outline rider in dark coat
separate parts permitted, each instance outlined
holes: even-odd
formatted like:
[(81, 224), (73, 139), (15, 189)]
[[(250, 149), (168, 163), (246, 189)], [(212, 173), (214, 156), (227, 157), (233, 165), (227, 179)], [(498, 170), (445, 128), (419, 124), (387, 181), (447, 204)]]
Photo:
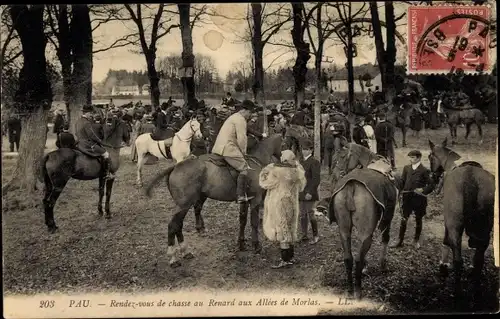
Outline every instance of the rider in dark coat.
[(94, 154), (103, 158), (103, 169), (106, 174), (106, 178), (114, 178), (110, 171), (111, 165), (111, 161), (109, 157), (109, 154), (103, 146), (105, 144), (99, 136), (93, 131), (92, 123), (89, 119), (90, 114), (93, 110), (91, 106), (84, 106), (82, 109), (82, 117), (77, 121), (76, 126), (76, 136), (78, 140), (78, 147), (87, 153)]
[(73, 134), (69, 132), (69, 125), (70, 124), (66, 123), (63, 126), (63, 131), (58, 134), (57, 136), (56, 147), (59, 148), (74, 148), (76, 144), (75, 138)]
[(368, 142), (368, 138), (365, 131), (363, 127), (364, 125), (364, 119), (357, 119), (356, 124), (353, 129), (353, 139), (356, 144), (362, 145), (366, 147), (367, 148), (369, 148)]
[(395, 168), (395, 162), (394, 145), (395, 141), (394, 137), (395, 129), (394, 125), (386, 120), (386, 114), (382, 112), (379, 116), (380, 121), (375, 128), (375, 136), (377, 147), (377, 154), (385, 157), (391, 161), (391, 164), (394, 170)]
[(155, 123), (156, 129), (152, 137), (156, 140), (164, 140), (168, 138), (168, 125), (170, 120), (167, 111), (167, 105), (162, 103), (161, 107), (161, 111), (157, 114)]

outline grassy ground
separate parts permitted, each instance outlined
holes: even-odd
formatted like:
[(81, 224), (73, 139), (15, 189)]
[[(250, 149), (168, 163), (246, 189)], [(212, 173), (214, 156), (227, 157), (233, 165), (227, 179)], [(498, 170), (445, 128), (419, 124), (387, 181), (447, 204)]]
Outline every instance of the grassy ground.
[[(196, 233), (193, 213), (188, 214), (184, 224), (184, 235), (196, 258), (182, 263), (183, 267), (170, 269), (166, 255), (167, 245), (167, 225), (173, 213), (174, 206), (165, 185), (155, 190), (152, 198), (148, 199), (134, 186), (135, 168), (126, 155), (116, 180), (112, 200), (112, 211), (115, 217), (109, 221), (97, 218), (97, 181), (69, 181), (55, 208), (55, 217), (60, 231), (52, 236), (47, 233), (41, 209), (22, 209), (22, 203), (3, 203), (4, 290), (6, 294), (28, 294), (53, 291), (67, 292), (114, 291), (162, 291), (186, 288), (236, 289), (240, 290), (266, 288), (294, 291), (298, 289), (312, 292), (325, 291), (332, 293), (342, 293), (345, 287), (345, 273), (337, 228), (320, 219), (321, 241), (314, 247), (302, 243), (295, 249), (299, 263), (290, 269), (272, 270), (269, 266), (279, 258), (278, 248), (263, 239), (264, 250), (261, 255), (236, 251), (238, 220), (237, 205), (208, 200), (203, 213), (208, 233), (201, 235)], [(374, 243), (368, 255), (369, 271), (363, 282), (365, 297), (384, 303), (385, 312), (449, 312), (455, 310), (451, 297), (450, 280), (442, 282), (437, 275), (443, 231), (442, 207), (439, 196), (431, 195), (429, 201), (428, 213), (424, 221), (422, 249), (416, 251), (409, 244), (400, 250), (390, 250), (388, 257), (389, 272), (380, 274), (376, 266), (380, 250), (380, 234), (376, 232)], [(462, 156), (461, 161), (476, 160), (491, 172), (495, 172), (497, 127), (489, 125), (485, 129), (485, 144), (476, 146), (475, 131), (469, 144), (463, 142), (464, 129), (459, 130), (461, 144), (453, 148)], [(486, 252), (486, 264), (480, 297), (474, 305), (469, 302), (463, 302), (464, 310), (494, 312), (498, 307), (498, 269), (494, 267), (492, 247)], [(407, 164), (406, 153), (416, 147), (424, 152), (424, 165), (428, 166), (428, 134), (422, 133), (420, 139), (408, 136), (409, 148), (397, 148), (397, 167)], [(2, 184), (9, 179), (15, 159), (3, 157)], [(146, 166), (144, 170), (144, 181), (151, 180), (155, 172), (170, 164), (164, 161), (156, 165)], [(444, 130), (429, 132), (434, 142), (441, 142), (448, 131)], [(473, 251), (466, 248), (466, 238), (464, 238), (464, 253), (465, 265), (470, 265)], [(392, 224), (391, 239), (396, 238), (400, 219), (397, 213)], [(414, 220), (410, 219), (406, 236), (409, 243), (414, 231)], [(328, 194), (327, 175), (323, 171), (323, 182), (320, 189), (324, 195)]]

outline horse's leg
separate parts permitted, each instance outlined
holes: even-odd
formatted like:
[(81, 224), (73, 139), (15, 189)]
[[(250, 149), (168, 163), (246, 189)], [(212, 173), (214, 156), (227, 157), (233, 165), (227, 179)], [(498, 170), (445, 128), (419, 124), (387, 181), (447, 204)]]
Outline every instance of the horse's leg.
[(387, 227), (383, 230), (381, 235), (382, 239), (382, 248), (379, 263), (381, 271), (383, 271), (387, 270), (387, 260), (386, 260), (388, 248), (388, 244), (390, 240), (390, 228), (391, 222), (387, 222)]
[(483, 142), (483, 137), (482, 124), (480, 122), (476, 122), (476, 125), (478, 129), (478, 133), (480, 138), (479, 143), (480, 146)]
[(463, 268), (463, 263), (461, 247), (461, 242), (463, 231), (463, 226), (459, 228), (457, 227), (449, 228), (448, 232), (449, 236), (449, 243), (451, 247), (453, 255), (454, 282), (454, 289), (456, 298), (460, 296), (462, 292), (461, 285), (461, 279)]
[(248, 203), (243, 202), (245, 203), (240, 203), (239, 208), (239, 230), (238, 243), (239, 249), (240, 251), (244, 251), (246, 250), (245, 243), (245, 230), (247, 222), (248, 214)]
[(196, 223), (196, 229), (198, 233), (202, 233), (205, 232), (205, 227), (203, 218), (201, 214), (202, 209), (205, 201), (206, 201), (207, 197), (203, 197), (195, 203), (194, 208)]
[(401, 129), (402, 131), (402, 137), (403, 141), (402, 142), (402, 146), (405, 147), (407, 146), (406, 139), (407, 129), (406, 125), (403, 125)]
[(169, 223), (168, 228), (168, 242), (167, 255), (170, 259), (169, 263), (171, 267), (175, 268), (180, 266), (181, 264), (175, 255), (175, 240), (177, 237), (177, 242), (179, 243), (181, 251), (186, 255), (188, 255), (187, 251), (187, 247), (184, 241), (184, 238), (182, 232), (183, 222), (186, 215), (190, 207), (178, 210), (174, 215)]
[(102, 202), (104, 195), (104, 190), (106, 182), (106, 179), (102, 176), (100, 176), (99, 179), (99, 195), (98, 208), (98, 212), (99, 216), (103, 216), (103, 211)]
[(142, 170), (146, 153), (144, 153), (138, 149), (137, 150), (137, 186), (141, 187), (143, 186), (142, 177)]
[(334, 200), (334, 210), (337, 214), (336, 219), (339, 226), (339, 230), (344, 257), (344, 264), (346, 269), (348, 290), (348, 294), (352, 295), (354, 290), (352, 273), (353, 269), (353, 258), (351, 248), (352, 223), (351, 214), (345, 205), (345, 198), (346, 194), (345, 189), (336, 194), (336, 198)]
[(467, 140), (471, 130), (472, 123), (467, 123), (466, 125), (466, 129), (465, 140)]
[[(47, 226), (50, 233), (55, 233), (58, 228), (56, 225), (54, 218), (54, 207), (58, 198), (59, 197), (70, 178), (65, 175), (61, 174), (61, 176), (55, 177), (51, 180), (48, 176), (45, 176), (46, 184), (45, 195), (43, 201), (44, 204), (45, 222)], [(49, 183), (47, 183), (48, 179)], [(50, 187), (46, 186), (50, 185)]]
[(105, 210), (105, 217), (106, 219), (110, 219), (111, 218), (110, 205), (110, 201), (112, 192), (112, 188), (114, 183), (114, 178), (110, 179), (107, 179), (106, 182), (106, 191)]
[[(250, 206), (250, 210), (252, 234), (252, 244), (254, 251), (254, 253), (260, 253), (262, 249), (262, 247), (259, 240), (259, 236), (260, 216), (259, 211), (260, 205), (258, 204), (253, 204), (253, 202)], [(257, 201), (255, 202), (259, 202), (261, 201)]]

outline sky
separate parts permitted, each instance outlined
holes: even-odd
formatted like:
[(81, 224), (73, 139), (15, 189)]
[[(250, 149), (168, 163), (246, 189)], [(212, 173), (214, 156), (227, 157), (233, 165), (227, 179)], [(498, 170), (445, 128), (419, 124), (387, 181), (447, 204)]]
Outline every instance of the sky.
[[(242, 61), (250, 63), (251, 48), (249, 43), (245, 43), (241, 40), (241, 36), (248, 28), (245, 17), (248, 4), (229, 4), (210, 4), (210, 10), (215, 11), (228, 18), (217, 16), (207, 17), (203, 24), (193, 29), (193, 45), (194, 53), (208, 55), (213, 59), (221, 77), (224, 78), (228, 71), (235, 69), (235, 63)], [(136, 47), (123, 47), (95, 54), (93, 62), (93, 82), (100, 82), (104, 80), (109, 69), (144, 70), (146, 65), (144, 56), (130, 51), (139, 49)], [(136, 26), (131, 22), (120, 22), (116, 21), (102, 25), (94, 31), (95, 49), (105, 47), (120, 37), (136, 30)], [(264, 50), (264, 68), (284, 66), (296, 57), (294, 49), (268, 44)], [(374, 42), (375, 41), (365, 33), (355, 39), (358, 47), (358, 55), (354, 60), (355, 65), (367, 63), (375, 63), (376, 56)], [(158, 44), (157, 59), (172, 53), (181, 55), (182, 49), (181, 37), (179, 29), (173, 29), (169, 34), (161, 39)], [(332, 62), (341, 67), (345, 64), (346, 60), (343, 46), (332, 40), (328, 42), (324, 57), (330, 63), (322, 63), (328, 67)], [(270, 40), (274, 43), (291, 43), (290, 31), (292, 24), (291, 22)], [(405, 46), (398, 41), (398, 62), (404, 62), (406, 51)], [(406, 17), (397, 23), (397, 29), (406, 39)], [(397, 16), (406, 10), (406, 6), (397, 3), (395, 10)], [(379, 7), (380, 19), (384, 19), (384, 9)], [(167, 22), (165, 17), (165, 23), (178, 23), (178, 17), (174, 16), (172, 22)], [(271, 12), (273, 8), (269, 4), (265, 9)], [(310, 58), (310, 63), (313, 67), (314, 58)], [(353, 6), (361, 4), (353, 2)], [(383, 29), (384, 38), (385, 40), (385, 29)], [(305, 39), (310, 42), (306, 34)]]

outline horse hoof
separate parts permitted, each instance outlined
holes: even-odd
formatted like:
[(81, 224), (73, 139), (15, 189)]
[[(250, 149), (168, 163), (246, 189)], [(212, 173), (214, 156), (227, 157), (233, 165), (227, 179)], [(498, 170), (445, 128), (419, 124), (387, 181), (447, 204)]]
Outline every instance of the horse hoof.
[(197, 233), (201, 234), (204, 233), (205, 233), (206, 229), (203, 227), (201, 228), (196, 228)]
[(183, 258), (189, 260), (189, 259), (193, 259), (196, 257), (190, 252), (188, 253), (187, 254), (183, 256)]
[(144, 187), (143, 186), (143, 184), (141, 183), (137, 183), (137, 187), (140, 188)]
[(245, 242), (244, 240), (238, 242), (238, 247), (239, 251), (246, 251), (246, 247)]
[(387, 262), (385, 261), (384, 261), (380, 263), (380, 269), (383, 273), (384, 272), (388, 270), (387, 266)]
[(448, 266), (445, 264), (440, 264), (439, 267), (439, 271), (441, 276), (446, 278), (448, 276), (449, 272)]
[(106, 213), (105, 218), (109, 220), (110, 218), (111, 220), (112, 216), (110, 213)]
[(57, 226), (51, 226), (53, 227), (49, 227), (48, 230), (50, 234), (52, 234), (56, 233), (56, 232), (58, 228)]
[(255, 255), (256, 254), (260, 254), (262, 251), (262, 246), (261, 244), (257, 242), (258, 243), (253, 243), (253, 247)]
[(362, 295), (361, 292), (356, 291), (354, 294), (354, 298), (357, 300), (361, 300), (362, 299)]
[(181, 266), (181, 265), (180, 261), (176, 261), (172, 263), (170, 263), (170, 267), (173, 268), (177, 268)]
[(105, 213), (101, 210), (103, 209), (98, 209), (98, 215), (102, 217), (104, 214)]

